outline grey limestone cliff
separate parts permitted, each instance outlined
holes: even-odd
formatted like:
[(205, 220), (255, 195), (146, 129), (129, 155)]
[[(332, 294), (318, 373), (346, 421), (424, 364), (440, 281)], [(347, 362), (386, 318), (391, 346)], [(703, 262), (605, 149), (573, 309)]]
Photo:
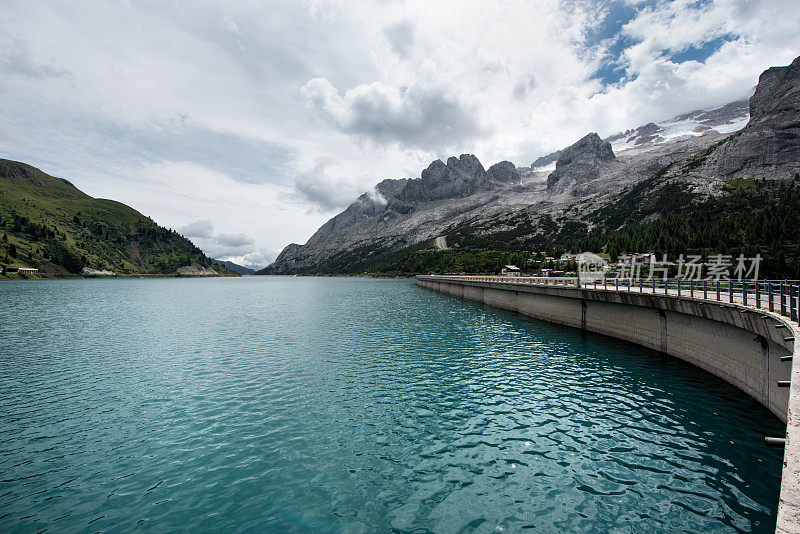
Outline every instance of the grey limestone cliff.
[(787, 67), (771, 67), (761, 75), (755, 92), (750, 100), (750, 120), (746, 127), (733, 139), (719, 147), (702, 170), (703, 174), (710, 176), (719, 175), (724, 178), (738, 177), (776, 179), (790, 179), (800, 172), (800, 56)]
[(424, 202), (452, 198), (459, 198), (469, 196), (475, 193), (486, 182), (486, 172), (483, 166), (475, 156), (470, 154), (463, 154), (457, 158), (449, 157), (446, 164), (439, 160), (435, 160), (422, 173), (419, 179), (410, 180), (399, 194), (399, 199), (407, 203), (418, 204)]
[(503, 161), (492, 165), (486, 172), (487, 182), (490, 186), (495, 183), (502, 184), (517, 183), (521, 180), (521, 176), (512, 162), (508, 161)]
[(547, 177), (547, 189), (556, 192), (564, 192), (572, 186), (584, 184), (599, 177), (606, 165), (616, 159), (610, 143), (602, 140), (597, 133), (590, 133), (563, 151), (556, 163), (556, 169)]

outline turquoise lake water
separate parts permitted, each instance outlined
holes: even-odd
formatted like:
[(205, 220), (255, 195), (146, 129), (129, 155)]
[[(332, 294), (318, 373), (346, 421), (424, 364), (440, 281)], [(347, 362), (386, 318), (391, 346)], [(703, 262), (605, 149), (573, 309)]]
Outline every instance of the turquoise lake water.
[(408, 280), (249, 277), (236, 279), (149, 279), (0, 282), (0, 532), (181, 531), (332, 532), (624, 532), (771, 532), (774, 528), (783, 451), (763, 447), (764, 435), (783, 435), (782, 423), (740, 391), (690, 365), (627, 343), (548, 324), (420, 289)]

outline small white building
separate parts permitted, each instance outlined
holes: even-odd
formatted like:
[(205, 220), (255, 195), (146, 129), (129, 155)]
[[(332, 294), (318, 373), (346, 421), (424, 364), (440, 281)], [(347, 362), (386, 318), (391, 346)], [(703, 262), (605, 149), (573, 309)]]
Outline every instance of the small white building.
[(520, 276), (521, 270), (520, 268), (514, 265), (505, 265), (501, 272), (502, 276)]
[(23, 273), (34, 273), (38, 272), (38, 269), (36, 268), (20, 267), (18, 268), (18, 272)]

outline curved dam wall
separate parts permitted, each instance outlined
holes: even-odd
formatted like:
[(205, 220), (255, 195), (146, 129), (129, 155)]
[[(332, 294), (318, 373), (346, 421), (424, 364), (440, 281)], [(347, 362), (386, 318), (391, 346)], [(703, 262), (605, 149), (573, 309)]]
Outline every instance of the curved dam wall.
[(791, 325), (774, 315), (735, 305), (662, 295), (644, 294), (559, 286), (531, 286), (498, 282), (444, 281), (420, 276), (417, 283), (422, 287), (464, 299), (518, 312), (524, 315), (622, 339), (660, 351), (694, 364), (723, 379), (749, 394), (785, 422), (789, 397), (789, 388), (778, 387), (778, 380), (790, 380), (792, 362), (781, 362), (781, 357), (792, 355), (794, 342), (785, 340), (792, 335)]
[[(464, 280), (444, 277), (418, 276), (417, 284), (426, 289), (520, 313), (535, 318), (607, 335), (654, 349), (691, 363), (721, 378), (750, 395), (787, 424), (786, 441), (776, 533), (800, 533), (800, 364), (793, 366), (793, 361), (781, 361), (781, 357), (792, 356), (795, 350), (794, 338), (800, 339), (800, 329), (779, 314), (735, 304), (676, 296), (563, 286), (525, 285), (503, 282)], [(777, 382), (791, 380), (792, 387), (779, 387)]]

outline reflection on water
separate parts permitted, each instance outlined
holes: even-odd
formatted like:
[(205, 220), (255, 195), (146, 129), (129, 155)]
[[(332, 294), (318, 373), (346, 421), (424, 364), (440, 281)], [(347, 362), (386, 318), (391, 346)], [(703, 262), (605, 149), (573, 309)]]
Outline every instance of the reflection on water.
[(250, 277), (239, 279), (84, 280), (0, 283), (4, 311), (0, 324), (0, 531), (48, 531), (207, 529), (348, 532), (400, 531), (479, 532), (533, 528), (535, 532), (772, 531), (778, 496), (782, 452), (763, 447), (762, 436), (782, 434), (782, 423), (744, 394), (689, 365), (633, 345), (535, 321), (419, 289), (411, 281)]

